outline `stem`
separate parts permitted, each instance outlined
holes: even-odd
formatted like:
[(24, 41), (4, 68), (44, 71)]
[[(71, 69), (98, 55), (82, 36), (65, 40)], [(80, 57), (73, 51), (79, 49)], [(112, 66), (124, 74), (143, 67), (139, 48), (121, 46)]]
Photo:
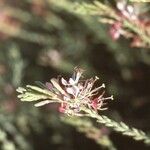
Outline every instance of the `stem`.
[(86, 136), (87, 137), (93, 139), (96, 143), (101, 145), (103, 148), (107, 148), (109, 150), (117, 150), (117, 149), (113, 144), (108, 136), (108, 135), (102, 133), (101, 129), (98, 128), (94, 126), (91, 120), (84, 119), (80, 117), (61, 117), (61, 119), (63, 122), (68, 124), (71, 125), (76, 128), (77, 131), (80, 132), (84, 133)]
[(140, 27), (140, 25), (138, 25), (133, 22), (133, 23), (127, 20), (124, 20), (123, 25), (124, 23), (124, 26), (135, 32), (138, 36), (139, 34), (139, 36), (145, 43), (146, 45), (146, 43), (150, 45), (150, 37), (145, 33), (144, 28)]
[(141, 130), (134, 128), (130, 128), (129, 126), (122, 122), (119, 122), (119, 123), (115, 121), (110, 119), (106, 116), (102, 115), (100, 115), (94, 111), (86, 108), (84, 108), (83, 111), (88, 114), (91, 118), (93, 118), (97, 119), (97, 122), (101, 123), (117, 132), (119, 132), (124, 135), (130, 136), (131, 137), (135, 140), (139, 140), (139, 141), (143, 140), (145, 144), (150, 145), (150, 137), (149, 137)]

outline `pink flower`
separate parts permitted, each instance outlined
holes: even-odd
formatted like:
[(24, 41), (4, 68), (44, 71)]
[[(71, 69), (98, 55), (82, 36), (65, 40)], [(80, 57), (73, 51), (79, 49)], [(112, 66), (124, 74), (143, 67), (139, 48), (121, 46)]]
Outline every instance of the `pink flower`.
[[(104, 98), (104, 92), (103, 92), (100, 94), (97, 93), (102, 89), (106, 87), (105, 86), (103, 83), (100, 87), (94, 88), (94, 84), (98, 79), (98, 77), (88, 79), (84, 80), (80, 80), (81, 76), (82, 78), (83, 70), (81, 69), (76, 67), (74, 70), (73, 76), (67, 80), (66, 80), (62, 77), (56, 78), (58, 79), (54, 78), (50, 79), (51, 83), (46, 83), (46, 85), (47, 89), (51, 91), (55, 96), (57, 100), (58, 100), (60, 104), (59, 111), (68, 115), (84, 115), (82, 112), (83, 109), (86, 108), (92, 109), (96, 111), (99, 110), (103, 110), (107, 108), (103, 106), (107, 103), (104, 102), (108, 99), (113, 99), (112, 95), (111, 97)], [(42, 105), (45, 104), (50, 103), (51, 100), (47, 101), (46, 99), (42, 104)], [(37, 104), (37, 106), (41, 105), (41, 103), (39, 104)]]
[[(94, 98), (96, 99), (92, 100), (91, 106), (92, 106), (94, 110), (97, 110), (99, 103), (99, 102), (98, 98)], [(102, 101), (101, 100), (101, 102), (102, 102)]]
[(119, 38), (121, 34), (122, 27), (122, 23), (120, 22), (115, 22), (110, 28), (109, 32), (113, 40), (115, 40), (119, 39)]

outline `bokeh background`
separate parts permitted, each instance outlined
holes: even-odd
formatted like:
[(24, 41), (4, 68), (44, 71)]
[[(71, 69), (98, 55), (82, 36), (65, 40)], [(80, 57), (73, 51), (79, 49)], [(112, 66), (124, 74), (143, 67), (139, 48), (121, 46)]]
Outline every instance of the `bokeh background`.
[[(109, 102), (107, 111), (101, 112), (118, 121), (122, 120), (128, 124), (149, 133), (150, 129), (150, 49), (146, 48), (139, 48), (131, 47), (130, 41), (122, 37), (116, 41), (112, 39), (109, 33), (109, 26), (98, 22), (97, 17), (89, 16), (83, 16), (77, 13), (73, 13), (66, 4), (65, 7), (57, 5), (58, 1), (51, 3), (51, 0), (0, 0), (0, 150), (85, 150), (92, 150), (109, 149), (95, 142), (94, 138), (88, 137), (75, 126), (70, 125), (67, 121), (62, 121), (56, 105), (49, 105), (45, 107), (35, 108), (33, 104), (20, 102), (17, 97), (16, 88), (19, 86), (24, 86), (28, 84), (35, 84), (35, 80), (43, 82), (49, 81), (51, 77), (56, 77), (60, 75), (67, 77), (71, 76), (74, 67), (79, 66), (86, 70), (85, 77), (97, 76), (101, 78), (99, 84), (106, 83), (106, 91), (107, 95), (114, 95), (114, 101)], [(103, 131), (103, 134), (108, 136), (118, 150), (132, 150), (136, 149), (143, 150), (150, 149), (142, 142), (136, 142), (130, 138), (117, 134), (106, 128), (95, 124), (98, 129)], [(69, 1), (73, 6), (73, 1)], [(79, 3), (81, 0), (77, 0)]]

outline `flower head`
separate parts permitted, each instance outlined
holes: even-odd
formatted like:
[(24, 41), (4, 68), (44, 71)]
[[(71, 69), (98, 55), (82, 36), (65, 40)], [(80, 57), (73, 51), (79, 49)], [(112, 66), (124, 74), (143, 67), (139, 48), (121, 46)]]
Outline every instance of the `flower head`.
[(76, 67), (72, 76), (69, 80), (64, 79), (63, 77), (53, 78), (47, 83), (46, 84), (47, 89), (54, 93), (61, 104), (60, 103), (59, 111), (63, 113), (65, 113), (69, 115), (83, 115), (82, 112), (83, 108), (89, 108), (95, 110), (95, 111), (100, 110), (106, 109), (107, 108), (103, 106), (107, 103), (104, 102), (109, 99), (113, 99), (112, 95), (111, 97), (104, 98), (104, 92), (103, 92), (100, 94), (97, 93), (104, 88), (105, 88), (105, 85), (103, 83), (101, 86), (94, 88), (94, 83), (100, 78), (96, 77), (84, 80), (83, 79), (81, 80), (82, 75), (84, 71), (84, 70), (81, 69)]

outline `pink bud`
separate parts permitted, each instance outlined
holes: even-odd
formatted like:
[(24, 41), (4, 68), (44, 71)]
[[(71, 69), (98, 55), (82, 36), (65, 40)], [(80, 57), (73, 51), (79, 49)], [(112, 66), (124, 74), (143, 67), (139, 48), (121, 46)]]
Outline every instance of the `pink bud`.
[(91, 106), (92, 106), (94, 110), (97, 110), (98, 106), (98, 98), (95, 98), (92, 102)]
[(66, 103), (61, 103), (61, 106), (59, 108), (59, 112), (64, 113), (66, 109), (67, 105)]
[(109, 32), (113, 40), (115, 40), (119, 39), (119, 38), (121, 34), (120, 30), (121, 32), (121, 26), (123, 25), (119, 22), (117, 22), (113, 24), (110, 29)]

